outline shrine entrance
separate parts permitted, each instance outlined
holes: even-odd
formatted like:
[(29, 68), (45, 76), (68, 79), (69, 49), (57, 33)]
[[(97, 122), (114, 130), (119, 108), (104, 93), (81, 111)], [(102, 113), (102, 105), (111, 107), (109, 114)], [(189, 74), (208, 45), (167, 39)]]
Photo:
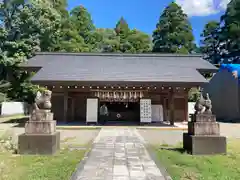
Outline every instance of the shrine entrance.
[(102, 102), (100, 103), (100, 107), (105, 104), (107, 108), (108, 114), (105, 116), (104, 116), (100, 118), (104, 118), (104, 124), (107, 125), (116, 125), (120, 124), (125, 125), (135, 125), (140, 123), (140, 103), (138, 102)]
[(104, 112), (102, 116), (100, 112), (100, 122), (107, 125), (109, 124), (113, 125), (120, 124), (132, 125), (131, 124), (137, 125), (136, 124), (140, 123), (140, 100), (143, 96), (143, 91), (139, 90), (120, 90), (122, 89), (114, 90), (109, 90), (105, 89), (107, 90), (94, 90), (94, 93), (95, 97), (98, 97), (100, 102), (100, 106), (99, 107), (101, 112), (101, 108), (104, 104), (106, 106), (107, 116)]

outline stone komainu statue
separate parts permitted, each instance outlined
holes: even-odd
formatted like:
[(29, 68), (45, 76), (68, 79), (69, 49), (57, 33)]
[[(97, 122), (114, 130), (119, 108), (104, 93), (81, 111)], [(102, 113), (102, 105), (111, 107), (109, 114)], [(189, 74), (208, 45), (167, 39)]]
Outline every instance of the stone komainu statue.
[(200, 114), (205, 113), (212, 114), (212, 104), (208, 93), (206, 93), (206, 97), (204, 98), (201, 92), (200, 96), (201, 97), (197, 100), (194, 108), (195, 108), (195, 114)]
[(45, 90), (42, 92), (38, 92), (33, 105), (33, 109), (36, 110), (50, 110), (52, 106), (51, 102), (51, 98), (52, 92), (49, 90)]

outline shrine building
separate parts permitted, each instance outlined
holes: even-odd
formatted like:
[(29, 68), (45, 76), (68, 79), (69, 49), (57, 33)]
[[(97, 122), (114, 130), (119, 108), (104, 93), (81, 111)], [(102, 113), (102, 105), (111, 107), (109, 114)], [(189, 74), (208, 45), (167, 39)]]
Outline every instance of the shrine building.
[(106, 116), (106, 122), (113, 122), (118, 121), (140, 123), (148, 123), (164, 121), (179, 122), (188, 120), (188, 92), (193, 87), (198, 87), (208, 83), (202, 74), (216, 72), (217, 68), (208, 62), (202, 59), (201, 55), (156, 54), (134, 54), (80, 53), (46, 53), (42, 52), (37, 54), (22, 65), (24, 69), (35, 73), (31, 80), (36, 85), (43, 86), (52, 91), (52, 110), (57, 121), (61, 123), (95, 123), (99, 122), (99, 111), (101, 106), (105, 104), (108, 110), (108, 116)]

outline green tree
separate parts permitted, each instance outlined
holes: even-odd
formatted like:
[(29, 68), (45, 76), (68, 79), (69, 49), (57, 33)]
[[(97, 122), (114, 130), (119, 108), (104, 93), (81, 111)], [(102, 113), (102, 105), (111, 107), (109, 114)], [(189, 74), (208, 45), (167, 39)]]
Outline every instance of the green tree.
[(74, 28), (80, 33), (78, 34), (84, 38), (84, 40), (88, 37), (89, 33), (93, 31), (95, 28), (90, 14), (87, 10), (87, 9), (82, 6), (76, 6), (70, 13), (71, 17), (71, 21), (73, 28)]
[(151, 41), (149, 35), (146, 34), (140, 31), (135, 29), (131, 30), (126, 20), (122, 17), (121, 17), (119, 21), (117, 23), (115, 29), (116, 34), (119, 40), (119, 52), (128, 53), (138, 53), (149, 52), (151, 48)]
[(122, 16), (119, 21), (117, 23), (115, 29), (115, 31), (118, 37), (119, 35), (120, 39), (120, 43), (125, 43), (127, 40), (127, 38), (130, 32), (130, 29), (127, 22), (126, 21)]
[(130, 31), (128, 36), (127, 38), (130, 43), (134, 49), (135, 52), (138, 53), (143, 53), (150, 52), (152, 47), (151, 40), (149, 36), (149, 35), (135, 29), (134, 29)]
[(220, 45), (219, 36), (220, 30), (220, 26), (219, 22), (215, 21), (211, 21), (206, 24), (202, 33), (201, 36), (203, 39), (199, 42), (201, 42), (201, 52), (205, 55), (205, 59), (214, 64), (216, 64), (220, 63), (221, 59)]
[(126, 20), (122, 17), (121, 17), (119, 21), (117, 23), (115, 29), (115, 33), (116, 31), (117, 36), (119, 39), (120, 44), (119, 45), (119, 51), (124, 53), (125, 52), (133, 52), (135, 51), (133, 47), (130, 42), (129, 42), (127, 38), (128, 38), (130, 31), (130, 29)]
[(93, 24), (90, 13), (87, 10), (87, 9), (82, 6), (77, 6), (71, 10), (69, 16), (62, 17), (61, 27), (60, 38), (55, 44), (54, 50), (53, 51), (76, 52), (89, 52), (93, 51), (92, 49), (92, 45), (89, 39), (92, 39), (93, 31), (95, 30), (95, 26)]
[(156, 30), (153, 33), (153, 52), (168, 53), (190, 53), (192, 52), (194, 43), (193, 44), (194, 37), (192, 33), (192, 28), (188, 20), (187, 16), (183, 11), (180, 6), (173, 2), (168, 6), (167, 6), (160, 17), (158, 22), (156, 26)]
[(228, 5), (225, 13), (221, 18), (221, 22), (223, 25), (221, 29), (220, 39), (221, 43), (221, 48), (222, 52), (224, 52), (223, 58), (227, 61), (229, 62), (230, 61), (234, 63), (239, 63), (240, 61), (240, 13), (240, 0), (232, 0)]
[(194, 53), (198, 54), (202, 53), (201, 48), (194, 43), (193, 46), (192, 53)]
[(56, 9), (59, 14), (64, 18), (68, 18), (69, 14), (67, 10), (67, 4), (68, 6), (67, 0), (49, 0), (51, 4), (52, 4), (54, 9)]
[(119, 48), (120, 44), (119, 38), (116, 33), (113, 29), (103, 28), (99, 28), (91, 32), (88, 37), (87, 42), (90, 47), (91, 51), (96, 52), (117, 52)]
[(61, 40), (57, 43), (55, 47), (55, 51), (70, 52), (89, 52), (90, 50), (89, 46), (85, 43), (83, 37), (80, 36), (77, 30), (73, 29), (62, 29), (61, 38)]
[(59, 27), (60, 20), (58, 15), (49, 2), (44, 0), (33, 1), (15, 0), (7, 0), (0, 2), (0, 18), (2, 22), (2, 25), (0, 29), (0, 40), (1, 38), (0, 49), (1, 75), (1, 79), (6, 79), (10, 81), (11, 85), (8, 89), (7, 93), (10, 98), (18, 100), (23, 100), (28, 102), (32, 102), (34, 95), (38, 89), (37, 86), (32, 85), (29, 81), (31, 74), (27, 72), (23, 71), (19, 68), (19, 64), (24, 62), (28, 58), (34, 55), (35, 52), (41, 50), (41, 46), (42, 48), (47, 49), (51, 47), (54, 42), (56, 38), (59, 31), (58, 27)]

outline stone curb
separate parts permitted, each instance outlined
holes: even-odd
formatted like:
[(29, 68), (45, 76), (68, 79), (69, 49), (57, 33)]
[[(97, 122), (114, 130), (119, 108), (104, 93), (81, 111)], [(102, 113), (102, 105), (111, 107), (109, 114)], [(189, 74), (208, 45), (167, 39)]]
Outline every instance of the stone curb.
[(128, 126), (57, 126), (57, 129), (60, 130), (85, 130), (83, 129), (88, 130), (94, 130), (104, 128), (126, 128), (126, 127), (130, 128), (134, 128), (142, 130), (174, 130), (172, 131), (177, 130), (186, 130), (189, 128), (173, 127), (140, 127), (132, 126), (134, 127)]
[(86, 152), (85, 153), (83, 158), (80, 162), (76, 167), (75, 171), (74, 172), (69, 180), (77, 180), (78, 178), (78, 174), (79, 170), (83, 169), (85, 164), (86, 164), (88, 158), (90, 153), (91, 153), (91, 149), (93, 148), (88, 148), (90, 149)]
[[(78, 180), (78, 177), (77, 177), (79, 170), (83, 169), (85, 164), (86, 164), (86, 163), (91, 152), (95, 144), (94, 143), (95, 138), (98, 136), (98, 135), (90, 142), (91, 145), (87, 151), (85, 153), (83, 158), (76, 167), (75, 171), (74, 172), (69, 180)], [(97, 133), (99, 134), (100, 132)]]
[(170, 127), (148, 127), (150, 128), (146, 127), (148, 128), (144, 127), (138, 127), (135, 129), (145, 130), (149, 130), (147, 129), (152, 130), (173, 130), (171, 131), (178, 130), (188, 130), (188, 128), (173, 127), (172, 128)]
[(154, 147), (150, 145), (147, 145), (145, 146), (147, 150), (148, 151), (150, 156), (154, 162), (155, 162), (157, 166), (160, 170), (162, 174), (165, 179), (166, 180), (173, 180), (171, 177), (168, 173), (166, 169), (161, 163), (158, 159), (157, 156), (156, 151), (155, 153)]

